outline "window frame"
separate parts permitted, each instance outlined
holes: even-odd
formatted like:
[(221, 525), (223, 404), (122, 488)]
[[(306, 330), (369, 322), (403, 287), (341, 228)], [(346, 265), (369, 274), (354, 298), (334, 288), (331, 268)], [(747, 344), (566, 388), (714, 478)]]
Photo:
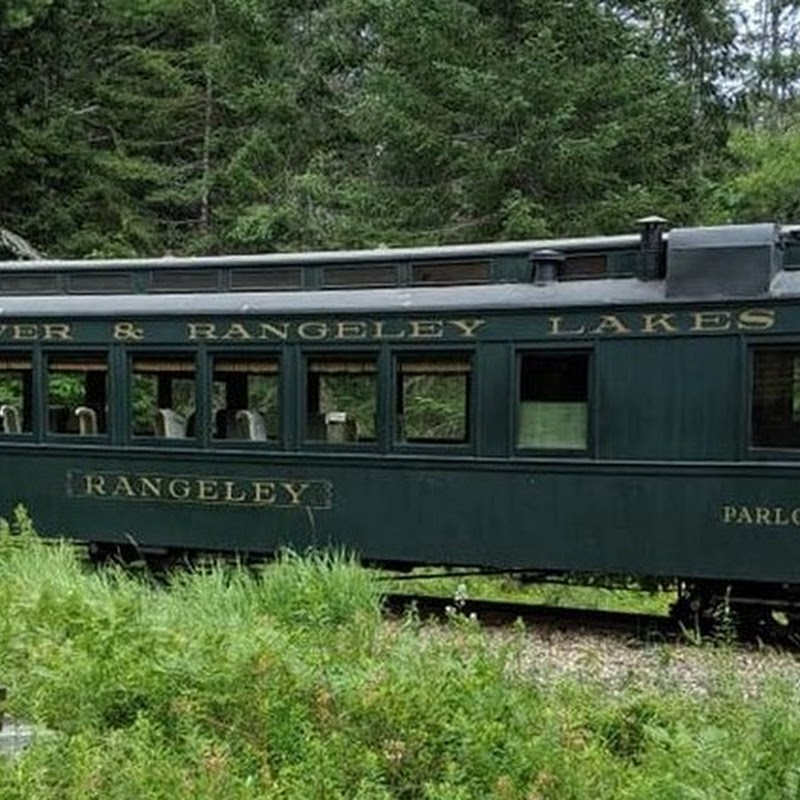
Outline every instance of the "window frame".
[[(595, 380), (595, 354), (593, 345), (576, 347), (576, 343), (565, 343), (559, 346), (545, 346), (535, 343), (515, 348), (513, 361), (514, 373), (512, 384), (513, 392), (511, 415), (512, 426), (511, 435), (512, 455), (517, 456), (525, 456), (561, 459), (589, 459), (595, 456), (595, 413), (596, 403)], [(581, 356), (586, 357), (586, 443), (584, 448), (552, 448), (519, 444), (521, 423), (522, 387), (522, 371), (523, 359), (527, 356), (562, 357)]]
[[(123, 433), (123, 441), (130, 446), (163, 447), (169, 448), (182, 447), (199, 449), (204, 447), (203, 436), (204, 418), (206, 405), (202, 378), (203, 372), (203, 354), (201, 348), (169, 347), (150, 348), (137, 347), (126, 349), (124, 355), (124, 373), (123, 380), (125, 388), (124, 414), (120, 422)], [(151, 435), (139, 435), (134, 433), (133, 415), (134, 395), (134, 363), (136, 359), (185, 359), (194, 363), (194, 434), (181, 437), (158, 436), (155, 432)]]
[[(297, 383), (299, 394), (298, 444), (301, 450), (338, 452), (353, 451), (374, 453), (379, 452), (382, 438), (383, 416), (381, 412), (381, 401), (384, 383), (381, 352), (380, 348), (344, 348), (340, 346), (331, 348), (319, 347), (300, 351), (300, 375)], [(375, 365), (375, 392), (374, 396), (375, 406), (375, 435), (373, 439), (365, 441), (347, 441), (335, 442), (324, 439), (314, 439), (309, 437), (309, 418), (310, 410), (308, 401), (310, 365), (313, 360), (373, 360)]]
[[(34, 390), (34, 404), (38, 404), (42, 440), (51, 443), (83, 445), (102, 444), (110, 443), (114, 414), (114, 405), (115, 387), (113, 373), (113, 351), (108, 345), (89, 344), (41, 348), (39, 362), (40, 379), (38, 383), (40, 394), (37, 402), (35, 395), (37, 382), (35, 376), (33, 380)], [(104, 357), (106, 367), (105, 400), (105, 430), (94, 434), (81, 434), (77, 432), (53, 431), (50, 426), (50, 389), (51, 363), (53, 359), (77, 360), (83, 358), (95, 358), (99, 356)], [(34, 372), (36, 367), (34, 358)]]
[(38, 404), (37, 389), (38, 380), (37, 374), (43, 361), (33, 347), (12, 346), (0, 347), (0, 358), (4, 357), (24, 359), (30, 363), (30, 383), (28, 403), (30, 416), (28, 429), (17, 432), (8, 432), (0, 431), (0, 441), (4, 442), (15, 441), (22, 441), (27, 442), (34, 441), (37, 433), (37, 419), (40, 415), (37, 411)]
[[(399, 453), (419, 453), (449, 455), (470, 455), (476, 453), (478, 438), (477, 432), (478, 402), (477, 358), (475, 349), (465, 349), (462, 344), (445, 347), (436, 347), (424, 346), (392, 349), (390, 363), (391, 376), (389, 382), (389, 428), (388, 433), (393, 451)], [(398, 409), (400, 401), (400, 363), (404, 360), (423, 360), (427, 358), (434, 360), (450, 358), (464, 360), (468, 363), (466, 401), (465, 440), (428, 440), (402, 441), (398, 435)]]
[(744, 362), (742, 394), (745, 399), (743, 411), (743, 439), (742, 458), (759, 461), (774, 459), (778, 457), (785, 461), (800, 460), (800, 446), (795, 448), (787, 445), (758, 445), (754, 443), (754, 424), (753, 415), (755, 395), (754, 389), (755, 371), (755, 360), (758, 352), (773, 351), (796, 351), (796, 357), (800, 359), (800, 342), (795, 338), (789, 339), (781, 337), (764, 337), (757, 340), (750, 340), (744, 343), (746, 352)]
[[(229, 450), (242, 448), (260, 450), (284, 450), (286, 440), (285, 390), (286, 376), (286, 364), (285, 351), (277, 348), (252, 352), (242, 349), (235, 350), (216, 348), (206, 350), (207, 368), (205, 387), (207, 418), (203, 423), (208, 429), (208, 446), (213, 449)], [(268, 437), (264, 440), (237, 438), (219, 438), (214, 435), (215, 421), (213, 407), (213, 398), (215, 378), (215, 364), (218, 359), (225, 359), (249, 361), (263, 360), (277, 363), (277, 405), (278, 433), (277, 437)]]

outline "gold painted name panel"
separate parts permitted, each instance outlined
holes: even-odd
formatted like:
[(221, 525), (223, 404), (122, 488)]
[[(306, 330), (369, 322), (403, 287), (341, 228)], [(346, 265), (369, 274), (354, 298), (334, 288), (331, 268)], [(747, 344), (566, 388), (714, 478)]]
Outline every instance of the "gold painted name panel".
[(67, 474), (67, 493), (69, 497), (102, 500), (152, 501), (219, 506), (253, 506), (265, 508), (293, 508), (330, 509), (333, 505), (333, 484), (326, 480), (293, 479), (289, 478), (208, 476), (112, 471), (88, 471), (70, 470)]

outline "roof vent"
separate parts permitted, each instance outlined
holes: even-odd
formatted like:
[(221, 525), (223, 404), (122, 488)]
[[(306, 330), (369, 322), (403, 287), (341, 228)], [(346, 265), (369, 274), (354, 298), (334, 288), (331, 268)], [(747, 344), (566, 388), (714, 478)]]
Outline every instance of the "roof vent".
[(535, 285), (543, 286), (554, 283), (557, 279), (559, 271), (565, 260), (564, 254), (560, 251), (548, 249), (532, 252), (529, 258), (532, 269), (532, 279)]
[(771, 281), (778, 268), (779, 228), (773, 223), (678, 229), (669, 232), (665, 294), (670, 297), (720, 297), (758, 297), (768, 293)]
[(665, 271), (665, 257), (663, 237), (667, 220), (661, 217), (653, 215), (637, 220), (637, 224), (641, 226), (641, 242), (640, 246), (641, 256), (640, 276), (642, 280), (658, 280), (663, 278)]

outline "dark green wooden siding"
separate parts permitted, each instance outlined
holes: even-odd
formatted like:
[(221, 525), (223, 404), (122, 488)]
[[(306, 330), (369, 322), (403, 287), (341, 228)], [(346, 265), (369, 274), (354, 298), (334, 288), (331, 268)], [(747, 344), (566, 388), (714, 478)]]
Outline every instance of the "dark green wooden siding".
[(597, 457), (601, 459), (704, 460), (729, 461), (738, 457), (745, 433), (742, 429), (742, 407), (746, 400), (742, 395), (741, 346), (737, 337), (718, 338), (666, 339), (606, 341), (597, 347), (595, 376), (597, 396), (596, 421)]

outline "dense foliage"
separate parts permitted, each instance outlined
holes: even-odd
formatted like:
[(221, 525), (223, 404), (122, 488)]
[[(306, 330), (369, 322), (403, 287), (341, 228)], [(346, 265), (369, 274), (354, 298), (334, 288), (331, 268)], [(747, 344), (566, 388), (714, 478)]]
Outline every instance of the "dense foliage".
[(727, 652), (709, 653), (708, 673), (688, 690), (671, 679), (672, 649), (665, 646), (646, 685), (632, 672), (610, 691), (591, 651), (574, 679), (527, 655), (525, 631), (509, 632), (503, 643), (456, 613), (449, 623), (423, 623), (413, 618), (386, 624), (379, 614), (379, 588), (371, 576), (343, 558), (288, 556), (260, 574), (218, 565), (180, 573), (167, 584), (154, 584), (118, 570), (88, 571), (70, 546), (37, 540), (25, 515), (18, 515), (12, 530), (0, 525), (0, 671), (9, 689), (8, 715), (43, 727), (34, 745), (16, 759), (0, 757), (0, 797), (64, 800), (94, 798), (332, 798), (460, 800), (483, 797), (510, 800), (561, 798), (794, 797), (798, 790), (797, 750), (800, 745), (798, 686), (782, 680), (740, 681)]
[(500, 4), (483, 0), (304, 0), (92, 0), (5, 0), (0, 3), (0, 229), (12, 230), (49, 255), (80, 256), (282, 250), (389, 244), (444, 242), (630, 230), (636, 218), (656, 211), (676, 223), (791, 216), (795, 211), (780, 176), (796, 137), (794, 39), (779, 36), (793, 25), (793, 4), (773, 0), (758, 7), (771, 16), (747, 21), (735, 0), (509, 0)]

